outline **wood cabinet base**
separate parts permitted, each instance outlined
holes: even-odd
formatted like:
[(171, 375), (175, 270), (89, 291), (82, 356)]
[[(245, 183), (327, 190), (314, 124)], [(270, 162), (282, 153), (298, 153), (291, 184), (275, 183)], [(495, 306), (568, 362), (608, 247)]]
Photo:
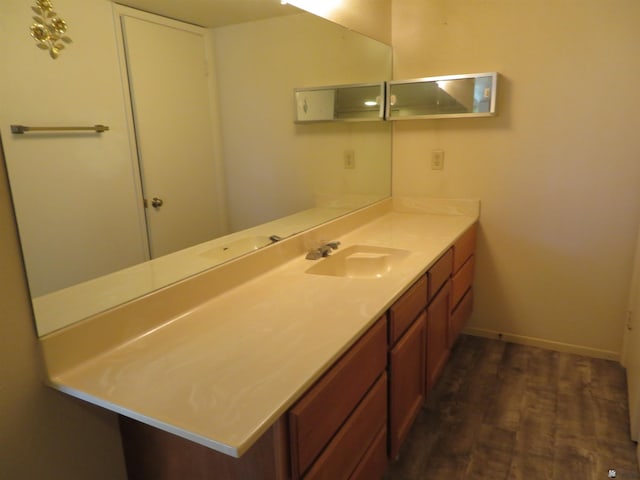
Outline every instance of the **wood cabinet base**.
[(284, 480), (289, 478), (286, 438), (286, 430), (279, 419), (241, 458), (234, 458), (164, 431), (120, 415), (120, 427), (127, 472), (128, 480), (203, 480), (207, 479), (226, 480)]

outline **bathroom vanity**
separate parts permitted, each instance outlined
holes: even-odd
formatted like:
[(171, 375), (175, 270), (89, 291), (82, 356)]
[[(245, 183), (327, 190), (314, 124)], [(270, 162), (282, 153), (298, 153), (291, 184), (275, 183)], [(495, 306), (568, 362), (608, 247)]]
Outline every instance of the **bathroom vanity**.
[[(479, 202), (389, 199), (268, 247), (156, 293), (41, 339), (51, 386), (119, 413), (129, 478), (222, 478), (255, 479), (380, 478), (389, 460), (395, 458), (423, 402), (442, 371), (453, 343), (471, 312), (475, 238)], [(343, 245), (328, 257), (313, 261), (304, 259), (307, 249), (339, 238)]]

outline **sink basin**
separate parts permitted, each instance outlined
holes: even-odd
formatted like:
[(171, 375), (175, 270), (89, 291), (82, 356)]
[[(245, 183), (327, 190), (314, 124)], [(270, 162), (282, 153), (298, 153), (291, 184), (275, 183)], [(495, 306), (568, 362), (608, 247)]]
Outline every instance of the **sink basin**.
[(338, 251), (319, 261), (305, 271), (310, 274), (355, 278), (380, 278), (392, 271), (395, 265), (411, 253), (405, 250), (382, 247), (363, 245), (354, 245)]

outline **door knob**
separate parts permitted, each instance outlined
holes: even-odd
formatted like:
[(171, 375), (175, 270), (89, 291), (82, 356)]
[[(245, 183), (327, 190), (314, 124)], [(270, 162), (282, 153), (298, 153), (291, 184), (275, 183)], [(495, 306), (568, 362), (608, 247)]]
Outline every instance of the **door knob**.
[(163, 204), (164, 203), (162, 199), (157, 197), (154, 197), (151, 202), (152, 207), (156, 208), (160, 208)]

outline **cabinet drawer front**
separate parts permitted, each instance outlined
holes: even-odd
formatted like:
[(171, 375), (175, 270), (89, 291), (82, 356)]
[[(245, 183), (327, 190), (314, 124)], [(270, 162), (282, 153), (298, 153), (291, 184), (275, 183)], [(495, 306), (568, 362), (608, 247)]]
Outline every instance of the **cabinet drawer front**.
[(328, 480), (347, 479), (354, 471), (379, 431), (386, 424), (387, 414), (387, 381), (386, 374), (383, 374), (346, 422), (305, 476), (305, 480), (317, 480), (324, 479)]
[(464, 295), (471, 286), (473, 281), (474, 267), (475, 257), (471, 256), (458, 272), (453, 276), (452, 280), (451, 303), (451, 310), (453, 310), (458, 304)]
[(390, 352), (390, 364), (389, 368), (390, 376), (390, 454), (392, 459), (398, 455), (400, 447), (408, 432), (424, 401), (425, 395), (425, 370), (426, 324), (427, 316), (424, 310), (416, 321)]
[(407, 292), (390, 307), (389, 314), (389, 318), (390, 344), (393, 345), (407, 329), (422, 310), (425, 308), (427, 299), (427, 279), (424, 275), (412, 285)]
[(384, 425), (372, 443), (358, 466), (349, 479), (350, 480), (377, 480), (381, 479), (388, 466), (387, 447), (387, 431)]
[(452, 272), (453, 249), (449, 249), (446, 253), (441, 256), (437, 261), (429, 270), (427, 275), (428, 281), (428, 300), (430, 301), (436, 294), (449, 278)]
[(387, 347), (386, 324), (383, 317), (315, 384), (289, 412), (289, 423), (291, 447), (291, 457), (293, 478), (299, 478), (309, 467), (363, 397), (387, 365)]
[(455, 342), (471, 314), (473, 309), (473, 287), (466, 292), (466, 293), (458, 305), (450, 316), (449, 339), (449, 346), (451, 347)]
[(468, 230), (464, 232), (460, 238), (455, 242), (453, 250), (453, 272), (457, 272), (474, 252), (475, 248), (477, 231), (477, 223), (474, 223)]

